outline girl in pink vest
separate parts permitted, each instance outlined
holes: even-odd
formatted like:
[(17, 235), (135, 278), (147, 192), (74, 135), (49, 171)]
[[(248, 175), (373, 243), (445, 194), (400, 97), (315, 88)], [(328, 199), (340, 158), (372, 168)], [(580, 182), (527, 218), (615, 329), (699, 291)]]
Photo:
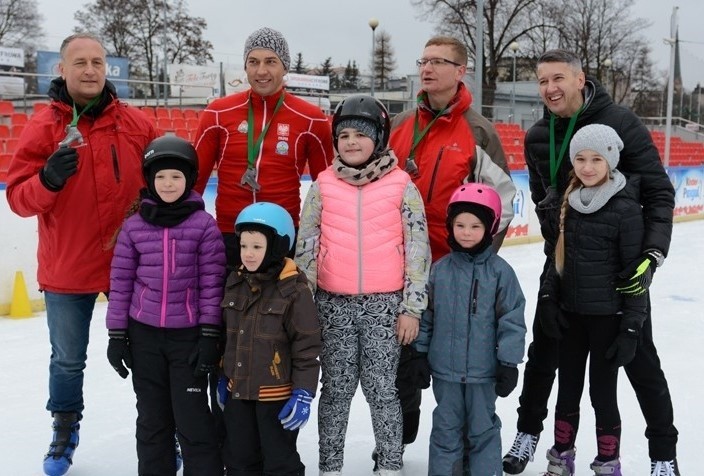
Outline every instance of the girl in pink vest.
[(319, 406), (319, 467), (322, 475), (342, 474), (345, 436), (351, 403), (359, 382), (369, 405), (376, 443), (378, 475), (399, 475), (402, 465), (402, 412), (395, 384), (401, 345), (409, 344), (417, 337), (420, 317), (427, 304), (427, 283), (431, 259), (423, 201), (409, 175), (397, 167), (397, 157), (387, 148), (390, 128), (388, 113), (382, 104), (370, 96), (356, 95), (344, 99), (336, 109), (333, 119), (333, 136), (337, 154), (332, 165), (319, 175), (311, 187), (303, 206), (295, 260), (306, 274), (315, 296), (322, 332), (322, 387)]

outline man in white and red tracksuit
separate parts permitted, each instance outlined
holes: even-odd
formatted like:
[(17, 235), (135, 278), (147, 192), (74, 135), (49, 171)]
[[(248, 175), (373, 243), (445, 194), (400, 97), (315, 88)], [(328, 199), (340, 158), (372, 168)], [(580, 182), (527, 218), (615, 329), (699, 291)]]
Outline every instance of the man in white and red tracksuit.
[(234, 249), (234, 222), (240, 211), (251, 203), (266, 201), (275, 203), (286, 209), (293, 218), (297, 230), (300, 211), (300, 181), (307, 165), (312, 180), (332, 162), (333, 154), (331, 126), (326, 117), (318, 107), (284, 90), (284, 76), (289, 71), (290, 59), (288, 45), (281, 32), (268, 28), (262, 28), (252, 33), (246, 41), (244, 51), (245, 69), (250, 89), (215, 100), (200, 114), (200, 123), (194, 141), (199, 157), (199, 175), (195, 189), (200, 193), (204, 191), (213, 168), (217, 166), (218, 183), (215, 205), (217, 223), (224, 236), (228, 255), (228, 265), (239, 264), (239, 251)]

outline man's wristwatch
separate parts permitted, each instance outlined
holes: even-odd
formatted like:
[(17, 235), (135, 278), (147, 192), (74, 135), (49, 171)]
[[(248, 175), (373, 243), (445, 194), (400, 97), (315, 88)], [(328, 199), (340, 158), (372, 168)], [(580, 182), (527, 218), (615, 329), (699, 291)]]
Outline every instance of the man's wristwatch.
[(664, 258), (665, 260), (664, 254), (660, 251), (656, 249), (650, 249), (645, 252), (650, 258), (652, 258), (656, 265), (656, 267), (661, 267), (664, 262)]

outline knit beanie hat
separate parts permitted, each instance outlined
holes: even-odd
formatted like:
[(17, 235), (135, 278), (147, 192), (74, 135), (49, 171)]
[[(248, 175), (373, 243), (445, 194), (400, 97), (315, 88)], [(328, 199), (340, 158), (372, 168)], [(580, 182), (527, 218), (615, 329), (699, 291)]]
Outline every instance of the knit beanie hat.
[(159, 171), (167, 169), (173, 169), (181, 171), (184, 175), (186, 180), (186, 187), (183, 194), (175, 203), (180, 202), (188, 196), (195, 183), (197, 176), (197, 171), (187, 162), (181, 158), (171, 157), (167, 156), (154, 161), (148, 170), (147, 177), (147, 187), (152, 197), (159, 202), (162, 202), (155, 188), (154, 182), (156, 175)]
[(290, 66), (290, 58), (288, 45), (286, 40), (279, 31), (266, 27), (264, 27), (252, 33), (246, 40), (244, 50), (244, 61), (246, 65), (248, 56), (253, 49), (267, 49), (273, 51), (282, 62), (285, 70), (288, 71)]
[(372, 121), (362, 118), (355, 118), (342, 119), (337, 125), (336, 136), (338, 136), (344, 128), (350, 128), (355, 129), (363, 134), (373, 140), (375, 144), (377, 143), (379, 134), (378, 128), (376, 126)]
[(575, 133), (570, 143), (570, 158), (573, 165), (576, 155), (584, 150), (593, 150), (601, 156), (608, 162), (611, 172), (617, 167), (619, 160), (619, 153), (623, 148), (624, 144), (615, 130), (608, 126), (601, 124), (591, 124), (583, 127)]

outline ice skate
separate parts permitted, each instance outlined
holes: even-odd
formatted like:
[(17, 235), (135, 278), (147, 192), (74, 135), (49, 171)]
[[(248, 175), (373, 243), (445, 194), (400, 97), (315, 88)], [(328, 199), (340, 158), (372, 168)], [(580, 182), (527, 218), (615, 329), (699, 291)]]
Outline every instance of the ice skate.
[(53, 440), (43, 462), (43, 469), (46, 476), (62, 476), (66, 474), (72, 464), (72, 459), (79, 442), (79, 421), (77, 413), (73, 413), (55, 412), (53, 426)]
[(575, 448), (559, 453), (552, 447), (547, 453), (547, 458), (549, 462), (547, 472), (543, 476), (574, 476), (575, 472)]
[(663, 461), (651, 460), (651, 476), (681, 476), (678, 468), (677, 459), (669, 461)]
[(539, 440), (539, 435), (534, 435), (522, 432), (518, 432), (511, 448), (503, 458), (502, 462), (503, 466), (503, 471), (507, 474), (513, 475), (522, 473), (529, 461), (533, 461), (534, 454)]
[(622, 476), (621, 469), (620, 461), (618, 458), (613, 460), (606, 462), (595, 460), (591, 463), (590, 467), (594, 472), (595, 476), (609, 475), (614, 476)]

